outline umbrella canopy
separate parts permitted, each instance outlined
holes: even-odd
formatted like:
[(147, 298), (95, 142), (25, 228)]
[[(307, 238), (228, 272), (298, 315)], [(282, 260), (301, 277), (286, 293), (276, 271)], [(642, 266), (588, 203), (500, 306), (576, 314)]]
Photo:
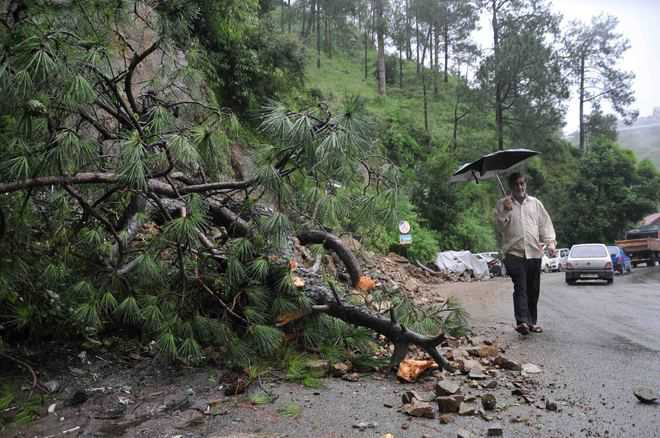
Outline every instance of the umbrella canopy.
[(482, 179), (497, 178), (502, 192), (505, 193), (504, 187), (500, 179), (499, 174), (514, 168), (530, 157), (540, 153), (533, 150), (520, 148), (518, 149), (510, 149), (497, 151), (483, 156), (477, 160), (464, 164), (456, 171), (450, 179), (450, 182), (475, 180), (477, 182)]

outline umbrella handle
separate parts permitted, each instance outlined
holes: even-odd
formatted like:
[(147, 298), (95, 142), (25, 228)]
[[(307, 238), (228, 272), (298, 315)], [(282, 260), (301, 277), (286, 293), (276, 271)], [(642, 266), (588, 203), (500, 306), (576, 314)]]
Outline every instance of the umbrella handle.
[(498, 173), (496, 173), (496, 177), (503, 195), (506, 196), (506, 192), (503, 184)]

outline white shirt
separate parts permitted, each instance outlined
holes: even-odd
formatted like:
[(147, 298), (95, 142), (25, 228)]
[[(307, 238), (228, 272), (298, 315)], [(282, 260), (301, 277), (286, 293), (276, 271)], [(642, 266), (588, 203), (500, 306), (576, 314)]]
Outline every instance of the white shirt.
[(503, 205), (504, 198), (497, 201), (495, 214), (497, 231), (501, 239), (502, 251), (504, 255), (508, 254), (529, 259), (534, 258), (542, 258), (543, 252), (542, 243), (555, 245), (555, 231), (549, 215), (541, 202), (537, 198), (527, 195), (520, 203), (512, 197), (512, 210), (506, 210)]

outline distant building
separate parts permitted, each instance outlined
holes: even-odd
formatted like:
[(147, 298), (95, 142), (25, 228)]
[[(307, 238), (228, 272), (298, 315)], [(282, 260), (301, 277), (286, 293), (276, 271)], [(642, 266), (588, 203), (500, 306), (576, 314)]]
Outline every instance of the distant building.
[(640, 226), (649, 225), (660, 225), (660, 212), (646, 216), (640, 223)]

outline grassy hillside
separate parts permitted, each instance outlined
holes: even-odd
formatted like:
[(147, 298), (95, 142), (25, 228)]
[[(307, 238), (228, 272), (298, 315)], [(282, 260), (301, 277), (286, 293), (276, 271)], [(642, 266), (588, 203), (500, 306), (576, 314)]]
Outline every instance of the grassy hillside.
[[(347, 95), (359, 95), (366, 99), (368, 110), (375, 116), (378, 129), (395, 124), (403, 125), (412, 130), (424, 135), (423, 90), (421, 75), (416, 74), (415, 62), (404, 62), (404, 72), (403, 89), (399, 87), (398, 63), (396, 67), (395, 84), (388, 83), (386, 96), (378, 97), (375, 73), (376, 51), (370, 50), (368, 54), (369, 70), (367, 80), (364, 79), (363, 53), (357, 50), (350, 54), (336, 52), (331, 59), (323, 52), (320, 70), (316, 65), (316, 54), (314, 50), (307, 49), (308, 62), (306, 68), (306, 86), (310, 89), (315, 89), (329, 102), (337, 102)], [(444, 83), (440, 73), (438, 79), (438, 94), (434, 95), (431, 71), (426, 69), (426, 81), (428, 101), (428, 118), (429, 130), (433, 144), (437, 147), (448, 147), (452, 142), (454, 107), (457, 96), (457, 87), (451, 76), (448, 83)], [(482, 151), (490, 151), (494, 142), (494, 127), (482, 126), (487, 115), (474, 109), (470, 115), (461, 121), (458, 132), (458, 141), (463, 154), (468, 158), (472, 158)]]

